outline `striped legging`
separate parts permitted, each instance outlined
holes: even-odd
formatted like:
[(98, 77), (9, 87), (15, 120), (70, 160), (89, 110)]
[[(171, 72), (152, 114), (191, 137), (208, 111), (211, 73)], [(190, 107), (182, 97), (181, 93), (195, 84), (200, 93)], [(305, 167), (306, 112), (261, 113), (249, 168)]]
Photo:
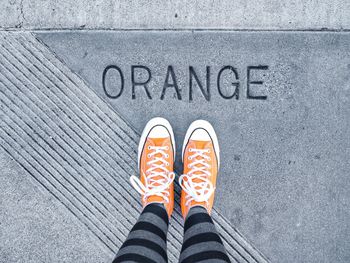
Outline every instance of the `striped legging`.
[[(159, 204), (149, 204), (144, 209), (137, 222), (131, 230), (127, 238), (114, 259), (113, 263), (124, 262), (161, 263), (168, 262), (166, 250), (166, 238), (169, 221), (167, 213), (163, 205)], [(208, 262), (219, 263), (230, 262), (220, 237), (209, 214), (207, 212), (205, 208), (198, 206), (190, 209), (185, 221), (184, 230), (184, 238), (179, 261), (180, 263), (201, 262)]]

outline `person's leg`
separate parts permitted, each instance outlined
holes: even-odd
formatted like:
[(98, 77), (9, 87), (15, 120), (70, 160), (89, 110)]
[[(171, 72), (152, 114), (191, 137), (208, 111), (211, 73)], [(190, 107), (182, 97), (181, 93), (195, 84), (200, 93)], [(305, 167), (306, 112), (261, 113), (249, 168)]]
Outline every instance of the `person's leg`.
[(183, 263), (196, 262), (201, 262), (207, 260), (209, 260), (204, 262), (216, 262), (221, 263), (230, 261), (220, 237), (210, 216), (205, 208), (200, 206), (193, 206), (189, 211), (185, 221), (184, 230), (184, 236), (179, 263)]
[(154, 118), (148, 122), (141, 136), (138, 151), (138, 166), (141, 177), (131, 176), (130, 180), (133, 186), (141, 195), (142, 204), (144, 208), (137, 222), (131, 230), (126, 240), (119, 250), (113, 263), (122, 262), (131, 262), (150, 263), (167, 262), (166, 245), (166, 239), (168, 228), (168, 221), (173, 211), (174, 201), (174, 188), (173, 181), (175, 177), (173, 170), (173, 166), (175, 154), (175, 144), (173, 132), (169, 122), (162, 118)]
[(217, 136), (211, 124), (206, 121), (199, 120), (192, 123), (187, 131), (183, 145), (183, 154), (184, 174), (180, 177), (179, 182), (182, 188), (181, 197), (181, 208), (184, 219), (185, 217), (184, 234), (184, 239), (180, 259), (180, 263), (198, 262), (230, 262), (218, 233), (210, 216), (214, 201), (214, 196), (219, 168), (220, 163), (219, 146)]
[(113, 263), (126, 262), (163, 263), (168, 262), (166, 250), (166, 237), (168, 229), (168, 225), (169, 221), (167, 212), (162, 204), (151, 203), (144, 208), (137, 222), (131, 230), (128, 237), (121, 247)]

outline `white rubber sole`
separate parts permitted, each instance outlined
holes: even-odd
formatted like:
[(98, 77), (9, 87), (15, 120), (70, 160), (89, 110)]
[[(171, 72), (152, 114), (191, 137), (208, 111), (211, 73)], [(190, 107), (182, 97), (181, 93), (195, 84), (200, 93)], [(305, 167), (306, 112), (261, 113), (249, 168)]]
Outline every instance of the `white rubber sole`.
[(184, 151), (186, 146), (191, 136), (196, 129), (203, 129), (207, 131), (213, 143), (213, 145), (216, 155), (218, 163), (218, 169), (220, 165), (220, 150), (217, 136), (213, 127), (208, 121), (202, 120), (197, 120), (193, 122), (192, 122), (187, 131), (185, 137), (182, 148), (182, 159), (183, 161)]
[(169, 132), (172, 144), (174, 156), (174, 160), (176, 155), (175, 141), (172, 127), (169, 122), (165, 119), (160, 117), (155, 117), (150, 120), (146, 125), (141, 135), (141, 136), (138, 147), (138, 167), (140, 170), (140, 160), (142, 151), (148, 135), (153, 128), (157, 126), (164, 126)]

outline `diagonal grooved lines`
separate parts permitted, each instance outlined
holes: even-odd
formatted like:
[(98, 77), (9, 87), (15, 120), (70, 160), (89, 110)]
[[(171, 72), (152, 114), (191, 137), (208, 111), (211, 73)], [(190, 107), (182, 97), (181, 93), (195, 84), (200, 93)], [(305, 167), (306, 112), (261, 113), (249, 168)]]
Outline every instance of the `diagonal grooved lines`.
[[(113, 183), (118, 186), (119, 186), (118, 182), (116, 181)], [(136, 216), (138, 213), (136, 213), (136, 215), (132, 216), (131, 217), (131, 218), (135, 218)], [(23, 98), (25, 96), (20, 96), (20, 98)], [(51, 119), (46, 119), (46, 121), (49, 121)], [(29, 88), (30, 87), (26, 87), (28, 91)], [(125, 189), (124, 191), (125, 193), (123, 194), (126, 194)], [(123, 202), (128, 202), (126, 200)], [(114, 175), (113, 179), (115, 177)], [(40, 97), (40, 99), (39, 102), (41, 99)], [(46, 124), (41, 124), (44, 125)], [(59, 135), (58, 138), (60, 137)], [(59, 117), (61, 117), (60, 115)], [(57, 121), (59, 121), (58, 119)], [(136, 212), (136, 209), (135, 210)]]
[[(128, 182), (129, 175), (137, 173), (137, 146), (139, 134), (129, 125), (107, 104), (101, 99), (76, 75), (30, 33), (16, 33), (2, 32), (0, 36), (0, 116), (0, 142), (2, 147), (44, 188), (48, 191), (81, 221), (114, 254), (125, 238), (140, 213), (139, 197)], [(213, 209), (213, 217), (224, 242), (232, 262), (269, 262), (217, 211)], [(173, 217), (170, 222), (168, 252), (170, 262), (177, 262), (181, 246), (183, 226), (178, 204)], [(175, 196), (179, 197), (178, 185)]]

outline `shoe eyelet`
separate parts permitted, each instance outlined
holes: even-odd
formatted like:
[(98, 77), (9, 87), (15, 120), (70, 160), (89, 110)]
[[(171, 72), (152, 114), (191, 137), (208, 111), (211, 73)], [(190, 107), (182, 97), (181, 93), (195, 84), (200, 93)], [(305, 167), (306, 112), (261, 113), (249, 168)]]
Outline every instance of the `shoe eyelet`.
[(209, 156), (208, 161), (211, 161), (211, 158)]
[(151, 146), (148, 146), (147, 149), (150, 150), (151, 148)]
[(167, 161), (166, 166), (169, 166), (171, 164), (168, 162)]
[(151, 158), (151, 155), (149, 154), (146, 155), (148, 156), (146, 157)]
[(192, 157), (190, 156), (189, 155), (188, 160), (192, 160)]
[(207, 153), (210, 153), (211, 152), (210, 149), (207, 149)]
[(187, 167), (191, 169), (193, 167), (189, 164)]
[(166, 154), (165, 157), (168, 158), (169, 158), (169, 154)]
[(194, 150), (191, 148), (189, 148), (189, 152), (192, 152)]
[(166, 145), (165, 150), (169, 150), (169, 146), (167, 146)]

